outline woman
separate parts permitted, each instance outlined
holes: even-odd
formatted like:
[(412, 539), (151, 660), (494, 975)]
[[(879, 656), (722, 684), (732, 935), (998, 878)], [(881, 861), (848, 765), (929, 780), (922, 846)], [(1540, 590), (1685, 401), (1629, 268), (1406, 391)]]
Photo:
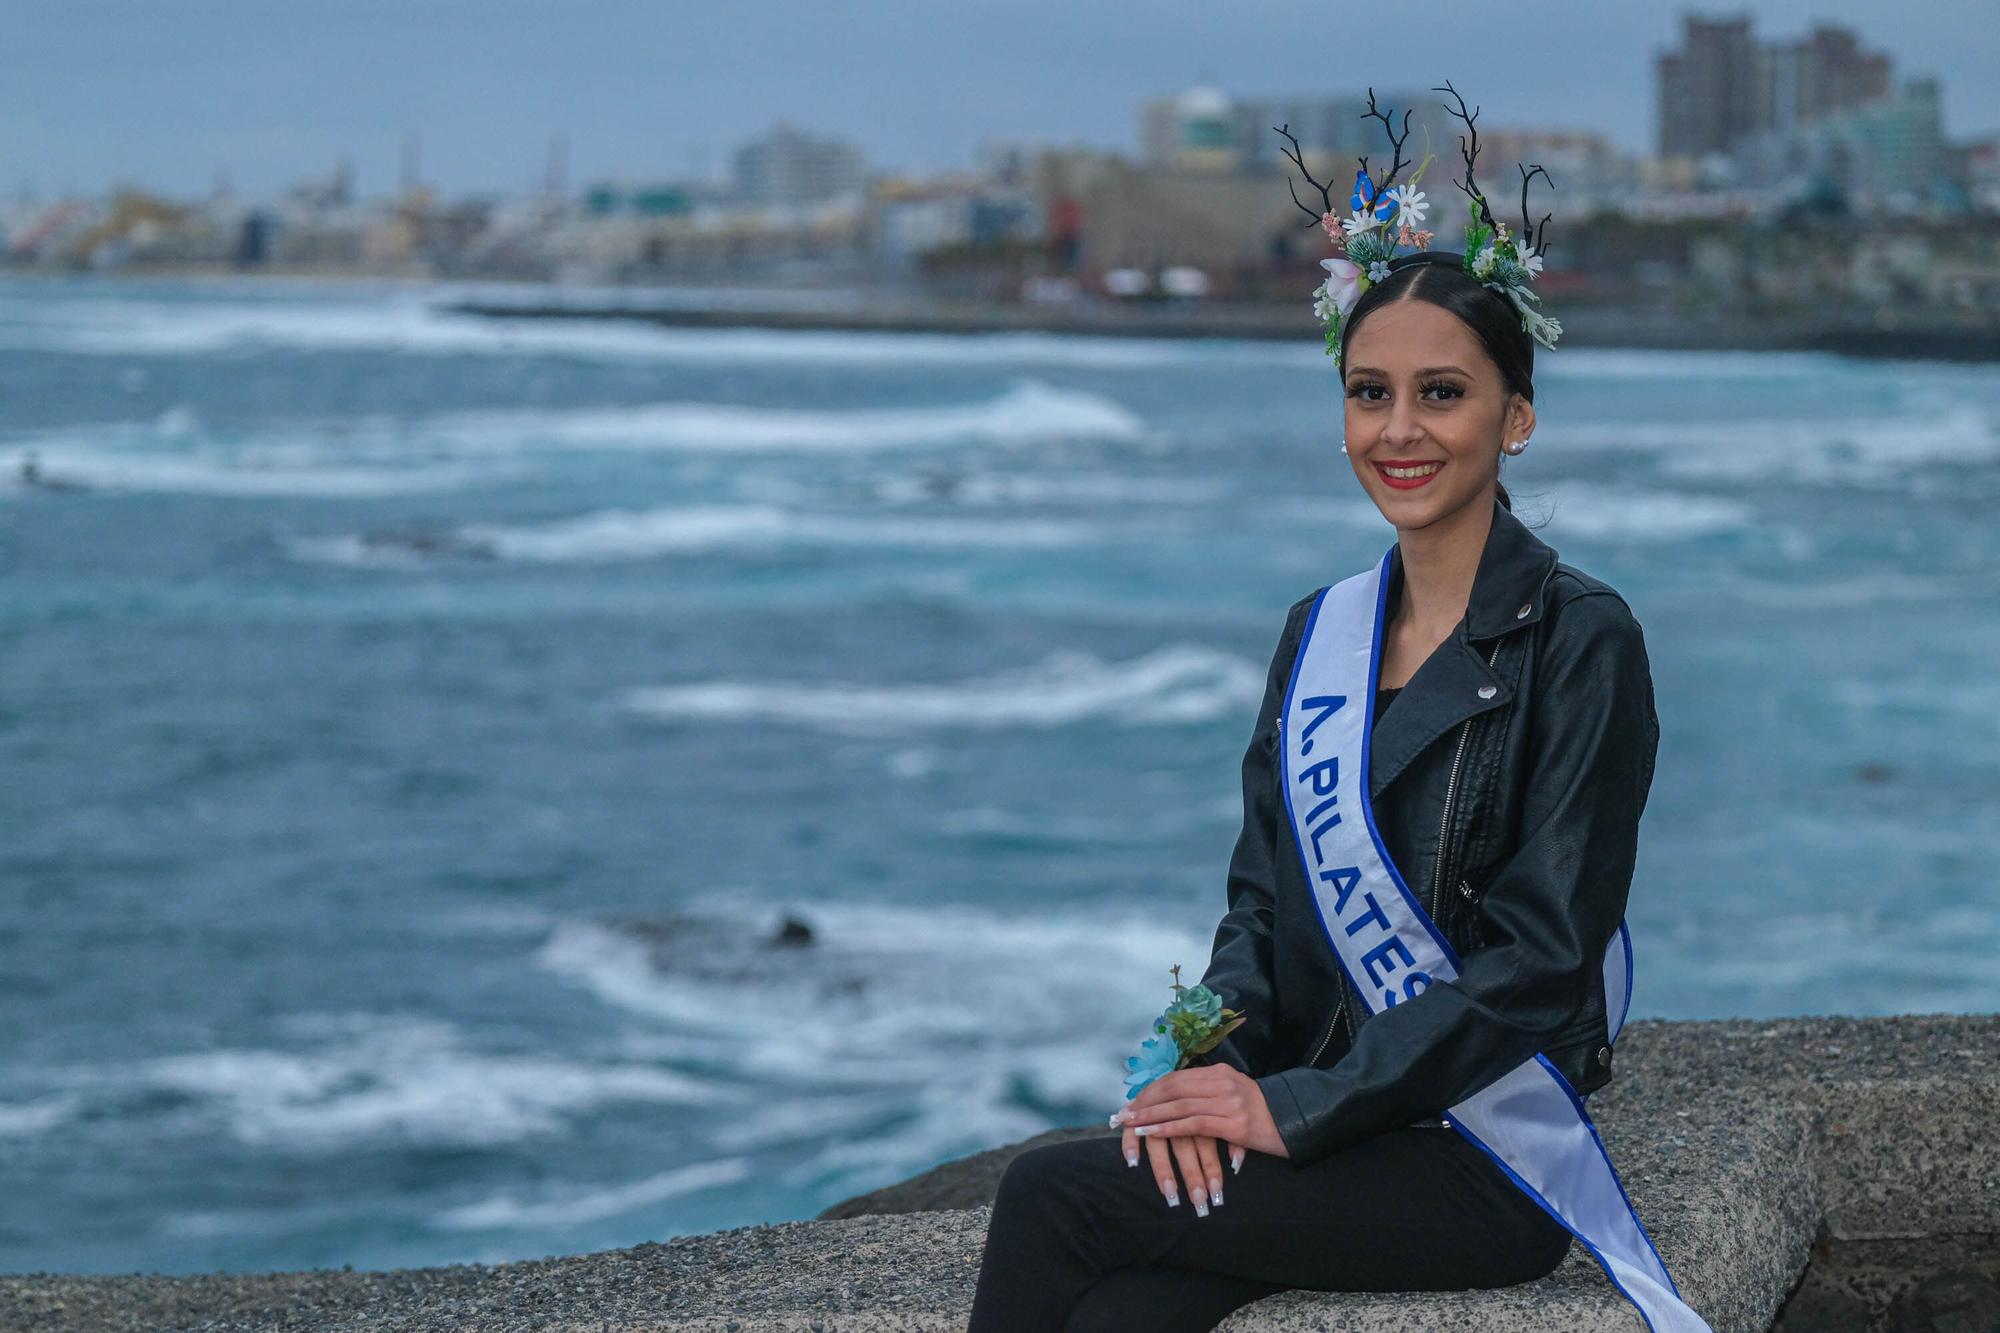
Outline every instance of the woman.
[(1609, 1082), (1611, 1052), (1604, 957), (1619, 936), (1659, 734), (1641, 625), (1611, 586), (1564, 562), (1515, 517), (1498, 475), (1503, 454), (1519, 453), (1534, 431), (1531, 337), (1520, 306), (1451, 255), (1426, 251), (1392, 259), (1336, 319), (1345, 395), (1345, 453), (1359, 484), (1397, 533), (1383, 566), (1377, 681), (1364, 774), (1382, 849), (1462, 961), (1456, 977), (1398, 1004), (1362, 1003), (1332, 948), (1286, 799), (1281, 715), (1316, 592), (1291, 606), (1242, 767), (1245, 821), (1228, 870), (1227, 903), (1203, 982), (1248, 1019), (1203, 1062), (1156, 1079), (1126, 1105), (1119, 1143), (1102, 1136), (1037, 1148), (1016, 1156), (1000, 1183), (972, 1312), (972, 1333), (1042, 1330), (1207, 1330), (1233, 1309), (1278, 1290), (1424, 1290), (1503, 1286), (1546, 1276), (1566, 1257), (1572, 1234), (1444, 1114), (1540, 1052), (1580, 1095)]

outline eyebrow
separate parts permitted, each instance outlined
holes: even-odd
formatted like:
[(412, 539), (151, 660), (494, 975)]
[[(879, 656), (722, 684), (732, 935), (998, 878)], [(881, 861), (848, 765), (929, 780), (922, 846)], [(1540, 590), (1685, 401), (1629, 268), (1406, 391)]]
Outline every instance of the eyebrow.
[[(1453, 365), (1444, 365), (1420, 369), (1415, 373), (1420, 376), (1444, 373), (1450, 373), (1469, 377), (1469, 372)], [(1349, 374), (1365, 374), (1386, 375), (1386, 373), (1376, 368), (1363, 366), (1356, 366), (1349, 369)]]

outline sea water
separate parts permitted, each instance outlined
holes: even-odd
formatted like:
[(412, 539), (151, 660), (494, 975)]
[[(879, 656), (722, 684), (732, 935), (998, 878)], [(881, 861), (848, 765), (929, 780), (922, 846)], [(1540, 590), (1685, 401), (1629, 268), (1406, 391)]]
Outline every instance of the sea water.
[[(500, 1261), (799, 1217), (947, 1158), (1101, 1115), (1120, 1101), (1120, 1062), (1168, 995), (1169, 966), (1203, 967), (1241, 817), (1239, 765), (1288, 603), (1377, 559), (1393, 538), (1341, 456), (1338, 382), (1315, 344), (668, 330), (637, 323), (483, 319), (440, 312), (452, 290), (386, 285), (90, 279), (0, 284), (0, 1199), (0, 1271), (195, 1271)], [(2000, 903), (1992, 823), (2000, 772), (2000, 378), (1987, 366), (1576, 348), (1541, 354), (1534, 443), (1504, 468), (1516, 509), (1567, 560), (1617, 586), (1646, 630), (1663, 737), (1630, 903), (1637, 1019), (2000, 1009)]]

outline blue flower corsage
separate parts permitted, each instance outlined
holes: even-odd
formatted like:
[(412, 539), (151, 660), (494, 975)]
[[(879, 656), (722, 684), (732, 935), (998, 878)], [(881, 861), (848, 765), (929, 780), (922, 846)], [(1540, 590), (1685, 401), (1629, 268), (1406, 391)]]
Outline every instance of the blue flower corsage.
[(1152, 1035), (1142, 1041), (1137, 1055), (1126, 1058), (1126, 1097), (1128, 1101), (1151, 1082), (1186, 1065), (1194, 1057), (1214, 1049), (1229, 1033), (1246, 1020), (1244, 1015), (1222, 1006), (1220, 996), (1202, 984), (1186, 987), (1179, 982), (1180, 966), (1175, 964), (1172, 970), (1174, 999), (1152, 1025)]

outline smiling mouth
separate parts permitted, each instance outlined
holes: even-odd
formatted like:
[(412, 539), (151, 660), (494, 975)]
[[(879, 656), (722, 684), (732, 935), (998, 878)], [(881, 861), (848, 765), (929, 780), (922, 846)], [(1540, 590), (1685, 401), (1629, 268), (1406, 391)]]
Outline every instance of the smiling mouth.
[(1411, 490), (1426, 483), (1445, 466), (1440, 462), (1401, 462), (1378, 462), (1375, 473), (1397, 490)]

